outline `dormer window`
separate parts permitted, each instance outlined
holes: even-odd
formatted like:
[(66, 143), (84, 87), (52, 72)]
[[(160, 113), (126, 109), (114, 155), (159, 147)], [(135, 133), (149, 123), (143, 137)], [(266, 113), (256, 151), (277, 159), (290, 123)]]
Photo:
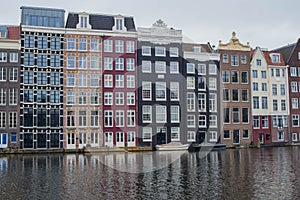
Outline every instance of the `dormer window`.
[(91, 29), (91, 25), (89, 23), (89, 16), (88, 14), (84, 12), (84, 13), (79, 14), (79, 23), (77, 24), (77, 28), (82, 29)]
[(113, 30), (120, 31), (125, 31), (127, 30), (125, 26), (124, 19), (124, 17), (120, 15), (114, 17), (115, 23), (115, 27), (114, 25)]
[(7, 35), (5, 30), (0, 30), (0, 38), (6, 38), (6, 34)]
[(195, 53), (200, 53), (201, 51), (201, 47), (197, 46), (195, 46), (194, 45), (193, 50)]
[(280, 55), (278, 54), (270, 54), (271, 59), (273, 63), (280, 63)]
[(85, 16), (81, 16), (80, 19), (80, 28), (87, 28), (87, 17)]

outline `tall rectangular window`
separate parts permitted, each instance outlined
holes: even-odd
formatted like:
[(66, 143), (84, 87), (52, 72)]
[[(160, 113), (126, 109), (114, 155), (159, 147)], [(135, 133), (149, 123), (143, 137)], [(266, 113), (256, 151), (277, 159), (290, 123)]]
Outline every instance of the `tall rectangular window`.
[(248, 108), (242, 108), (242, 123), (249, 123), (249, 112)]
[(116, 58), (115, 62), (115, 66), (116, 70), (124, 70), (124, 58)]
[(198, 93), (198, 111), (206, 111), (206, 94), (204, 93)]
[(79, 38), (78, 41), (78, 50), (81, 51), (86, 51), (87, 49), (87, 39), (85, 38)]
[(198, 74), (201, 75), (206, 75), (206, 64), (198, 64), (197, 66)]
[(142, 46), (142, 55), (145, 56), (151, 56), (151, 47), (149, 46)]
[(99, 69), (99, 57), (97, 56), (91, 56), (90, 59), (90, 69), (93, 70)]
[(78, 104), (81, 105), (86, 105), (87, 103), (87, 93), (85, 92), (78, 92)]
[(51, 40), (51, 50), (60, 50), (61, 48), (61, 39), (60, 38), (52, 37)]
[(238, 60), (238, 55), (231, 55), (231, 65), (234, 66), (238, 66), (239, 65)]
[(187, 69), (187, 73), (190, 74), (194, 74), (195, 72), (195, 64), (193, 63), (187, 63), (187, 67), (186, 65)]
[(10, 88), (9, 91), (9, 104), (12, 105), (17, 105), (18, 99), (18, 92), (17, 88)]
[(244, 84), (248, 83), (248, 72), (241, 72), (241, 83), (246, 83)]
[(256, 128), (260, 128), (260, 120), (259, 116), (253, 116), (253, 127)]
[(67, 105), (74, 105), (75, 103), (75, 92), (73, 92), (69, 91), (68, 93), (67, 91)]
[(81, 69), (87, 69), (87, 57), (85, 56), (79, 56), (78, 59), (78, 68)]
[(232, 71), (232, 83), (238, 83), (238, 71)]
[(111, 74), (105, 74), (104, 77), (104, 87), (108, 88), (112, 88), (113, 86), (113, 75)]
[(149, 105), (143, 105), (142, 110), (142, 117), (143, 123), (151, 123), (152, 121), (152, 107)]
[(195, 111), (195, 93), (187, 93), (187, 111)]
[(18, 62), (18, 58), (19, 54), (17, 53), (12, 52), (8, 55), (10, 55), (10, 62), (14, 63)]
[(126, 78), (126, 87), (129, 88), (135, 88), (135, 76), (133, 75), (127, 75)]
[(187, 79), (187, 89), (194, 89), (195, 87), (195, 77), (191, 76), (188, 76)]
[(156, 122), (159, 123), (165, 123), (167, 122), (166, 111), (166, 106), (161, 106), (157, 105), (156, 108)]
[(230, 108), (224, 108), (223, 115), (223, 122), (226, 123), (230, 123)]
[(76, 67), (76, 57), (74, 56), (67, 56), (67, 69), (75, 69)]
[(179, 99), (179, 82), (170, 82), (170, 97), (171, 101), (178, 101)]
[(115, 96), (116, 105), (124, 105), (124, 92), (117, 92), (116, 91)]
[(171, 141), (180, 141), (180, 128), (178, 127), (172, 127), (171, 130)]
[(9, 128), (16, 128), (17, 126), (17, 112), (9, 112)]
[(273, 95), (277, 95), (277, 84), (272, 84), (272, 93)]
[(151, 83), (152, 82), (148, 82), (144, 81), (142, 83), (142, 96), (143, 100), (151, 100), (152, 96)]
[(56, 90), (51, 90), (50, 93), (50, 103), (60, 103), (60, 91)]
[(76, 45), (75, 42), (76, 44), (76, 39), (74, 38), (67, 38), (67, 49), (68, 51), (72, 51), (76, 50)]
[(75, 115), (75, 111), (69, 110), (67, 112), (67, 127), (71, 127), (75, 126), (75, 118), (76, 120)]
[(127, 110), (127, 126), (130, 127), (134, 127), (135, 125), (135, 110)]
[(0, 112), (0, 128), (5, 128), (6, 126), (6, 112)]
[(87, 125), (87, 113), (86, 115), (87, 111), (83, 111), (81, 110), (79, 111), (78, 122), (78, 126), (81, 127), (86, 127)]
[(171, 113), (170, 111), (171, 115), (171, 123), (178, 123), (180, 122), (179, 113), (179, 106), (171, 106), (170, 109)]
[(116, 75), (115, 76), (115, 87), (118, 88), (124, 88), (124, 75), (122, 74), (118, 74)]
[(113, 58), (111, 57), (104, 57), (104, 70), (112, 70), (113, 68)]
[(224, 70), (223, 72), (222, 70), (222, 82), (225, 83), (229, 83), (229, 71)]
[(120, 40), (115, 40), (115, 52), (118, 53), (123, 53), (124, 51), (124, 41)]
[(155, 86), (156, 92), (155, 90), (156, 94), (155, 92), (156, 96), (156, 100), (166, 100), (166, 83), (164, 82), (156, 82)]
[(75, 87), (75, 74), (67, 74), (67, 87)]
[(259, 97), (255, 96), (253, 98), (253, 109), (259, 109)]
[(99, 75), (97, 74), (91, 74), (90, 77), (90, 87), (98, 87), (99, 85)]
[(127, 105), (135, 105), (135, 93), (133, 92), (127, 92)]
[(90, 41), (90, 51), (98, 51), (99, 49), (99, 39), (91, 38)]
[(206, 115), (199, 115), (198, 118), (198, 126), (201, 128), (206, 128)]
[(174, 61), (171, 61), (170, 64), (170, 72), (171, 74), (175, 74), (179, 73), (179, 63)]
[(262, 109), (268, 109), (268, 97), (262, 97)]
[(126, 53), (135, 53), (135, 41), (126, 41)]
[(169, 51), (170, 55), (170, 57), (178, 57), (179, 53), (178, 55), (178, 48), (176, 47), (170, 47)]
[(126, 70), (129, 71), (134, 71), (135, 69), (135, 59), (133, 58), (127, 58), (126, 61)]
[(108, 39), (105, 39), (104, 42), (104, 52), (113, 52), (113, 41)]
[(240, 121), (240, 117), (239, 108), (233, 108), (232, 111), (233, 119), (233, 123), (239, 123)]
[(209, 96), (209, 111), (212, 112), (216, 112), (217, 110), (217, 94), (214, 93), (210, 93)]
[(198, 90), (206, 90), (206, 81), (205, 77), (198, 77)]
[(91, 92), (90, 95), (90, 101), (91, 105), (98, 105), (99, 103), (99, 97), (98, 92)]
[(78, 74), (78, 86), (81, 87), (87, 87), (87, 74)]
[(99, 125), (99, 118), (98, 111), (91, 111), (90, 122), (91, 127), (98, 127)]
[(60, 125), (60, 120), (59, 109), (51, 109), (50, 112), (50, 127), (59, 127)]
[(47, 123), (47, 119), (46, 114), (47, 114), (47, 110), (43, 108), (39, 108), (38, 110), (37, 108), (37, 119), (36, 117), (37, 121), (37, 126), (40, 127), (46, 127)]
[(111, 92), (104, 92), (104, 105), (113, 105), (113, 93)]
[(116, 110), (115, 114), (116, 120), (115, 118), (116, 126), (117, 127), (124, 127), (124, 111), (122, 110)]

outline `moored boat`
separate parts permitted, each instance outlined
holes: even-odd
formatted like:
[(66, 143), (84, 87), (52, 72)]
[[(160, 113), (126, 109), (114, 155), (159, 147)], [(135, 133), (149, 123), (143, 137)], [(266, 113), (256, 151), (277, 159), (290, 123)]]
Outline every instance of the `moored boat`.
[(161, 151), (177, 151), (188, 150), (188, 149), (190, 145), (191, 144), (183, 144), (179, 142), (171, 142), (167, 144), (156, 145), (156, 150)]

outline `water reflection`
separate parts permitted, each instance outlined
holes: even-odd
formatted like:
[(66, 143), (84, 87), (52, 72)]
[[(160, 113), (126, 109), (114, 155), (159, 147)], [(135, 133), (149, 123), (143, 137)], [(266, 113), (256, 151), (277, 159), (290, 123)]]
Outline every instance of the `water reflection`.
[(299, 147), (281, 148), (248, 149), (190, 153), (165, 152), (129, 153), (89, 154), (85, 155), (75, 154), (15, 155), (0, 158), (0, 189), (1, 199), (300, 199), (300, 193), (298, 189), (300, 182), (300, 162)]

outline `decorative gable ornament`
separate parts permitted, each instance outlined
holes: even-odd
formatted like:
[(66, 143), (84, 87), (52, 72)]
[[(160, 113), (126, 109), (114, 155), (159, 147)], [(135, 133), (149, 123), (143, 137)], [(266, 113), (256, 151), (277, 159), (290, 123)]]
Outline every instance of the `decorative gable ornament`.
[(228, 43), (224, 44), (223, 45), (221, 39), (219, 42), (219, 49), (222, 50), (235, 50), (246, 51), (250, 51), (250, 49), (251, 51), (250, 46), (248, 41), (246, 45), (245, 45), (241, 43), (240, 42), (238, 38), (237, 40), (236, 34), (235, 32), (232, 33), (232, 37)]

